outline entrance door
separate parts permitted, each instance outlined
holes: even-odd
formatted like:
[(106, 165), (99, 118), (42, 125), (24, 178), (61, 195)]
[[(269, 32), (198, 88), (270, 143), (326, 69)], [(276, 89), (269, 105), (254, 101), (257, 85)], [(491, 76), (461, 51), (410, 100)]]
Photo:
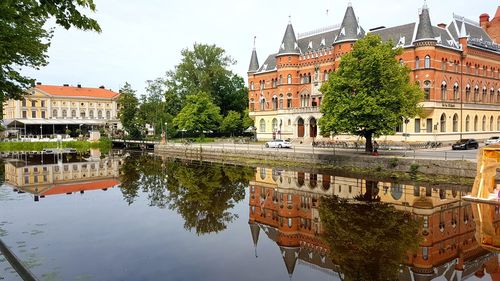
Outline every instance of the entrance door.
[(304, 137), (304, 121), (301, 117), (298, 121), (297, 130), (298, 128), (298, 137), (301, 138), (299, 137)]
[(317, 137), (317, 126), (316, 122), (317, 123), (315, 118), (311, 118), (310, 123), (310, 137), (314, 138)]

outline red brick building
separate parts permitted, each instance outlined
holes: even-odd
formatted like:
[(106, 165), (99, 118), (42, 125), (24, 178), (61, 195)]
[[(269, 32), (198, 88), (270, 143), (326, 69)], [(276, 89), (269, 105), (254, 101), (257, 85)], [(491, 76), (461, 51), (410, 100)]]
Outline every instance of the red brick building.
[[(380, 27), (367, 31), (380, 35), (384, 41), (391, 40), (395, 46), (403, 48), (403, 54), (396, 59), (411, 69), (411, 78), (420, 85), (425, 94), (425, 100), (421, 103), (424, 109), (422, 115), (401, 123), (396, 135), (383, 137), (384, 139), (416, 141), (447, 141), (470, 137), (481, 139), (500, 133), (500, 47), (497, 43), (500, 22), (499, 11), (490, 22), (486, 14), (481, 16), (481, 24), (454, 14), (450, 24), (432, 25), (429, 8), (425, 5), (421, 10), (417, 21), (391, 27)], [(282, 41), (277, 53), (268, 55), (261, 66), (255, 48), (252, 53), (248, 73), (250, 117), (254, 118), (258, 139), (289, 138), (308, 142), (319, 136), (318, 119), (322, 117), (319, 109), (322, 99), (321, 86), (328, 78), (331, 72), (338, 68), (342, 55), (350, 51), (356, 41), (366, 34), (365, 30), (359, 25), (353, 7), (349, 4), (341, 24), (296, 35), (291, 22), (287, 26)]]

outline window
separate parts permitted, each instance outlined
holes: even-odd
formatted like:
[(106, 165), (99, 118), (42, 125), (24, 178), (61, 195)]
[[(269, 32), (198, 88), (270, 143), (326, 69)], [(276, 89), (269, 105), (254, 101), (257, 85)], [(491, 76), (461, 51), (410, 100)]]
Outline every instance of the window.
[(478, 117), (477, 114), (474, 118), (474, 131), (478, 131)]
[(489, 129), (490, 131), (494, 131), (494, 119), (492, 115), (490, 118), (490, 122)]
[(289, 93), (287, 95), (287, 108), (291, 108), (292, 106), (292, 95), (293, 94)]
[(328, 81), (329, 77), (329, 74), (326, 70), (324, 73), (324, 79), (322, 80), (327, 81)]
[(31, 107), (36, 107), (36, 101), (34, 100), (32, 101), (31, 102)]
[(279, 101), (279, 109), (283, 109), (283, 94), (280, 94)]
[(71, 116), (72, 118), (76, 118), (76, 110), (72, 110), (71, 112)]
[(404, 65), (404, 61), (401, 57), (399, 60), (400, 65)]
[(424, 68), (426, 68), (426, 69), (430, 68), (430, 56), (428, 55), (426, 56), (425, 57), (424, 64)]
[(482, 121), (482, 131), (486, 131), (486, 116), (483, 116)]
[(94, 112), (95, 111), (91, 110), (89, 112), (89, 117), (90, 119), (94, 119)]
[(279, 77), (279, 85), (282, 85), (283, 83), (283, 78), (281, 74)]
[(98, 116), (97, 114), (98, 119), (102, 119), (103, 117), (102, 110), (98, 110)]
[(265, 110), (265, 102), (266, 102), (264, 97), (261, 97), (260, 102), (260, 110), (263, 111)]
[(55, 110), (53, 110), (52, 115), (52, 117), (57, 118), (58, 116), (58, 112), (55, 108)]
[(487, 88), (485, 87), (483, 87), (482, 94), (482, 102), (487, 102)]
[(31, 116), (32, 118), (36, 118), (36, 111), (32, 111), (32, 115)]
[(278, 121), (275, 117), (272, 121), (272, 130), (273, 132), (277, 132), (278, 130)]
[(253, 80), (250, 84), (250, 89), (253, 90), (254, 90), (254, 84)]
[(465, 131), (468, 132), (470, 131), (470, 117), (468, 114), (466, 118)]
[(476, 86), (474, 90), (474, 102), (478, 102), (479, 100), (479, 88), (476, 84)]
[(265, 85), (265, 81), (260, 81), (260, 90), (262, 91), (264, 89)]
[(67, 117), (67, 111), (65, 108), (62, 112), (62, 117), (65, 118)]
[(85, 118), (86, 114), (84, 110), (81, 110), (80, 112), (80, 116), (82, 119)]
[(419, 69), (419, 65), (420, 61), (419, 63), (419, 57), (416, 57), (415, 62), (415, 69)]
[(106, 117), (108, 120), (111, 119), (111, 111), (107, 110), (109, 111), (106, 111)]
[(420, 127), (421, 123), (421, 119), (417, 118), (415, 120), (415, 128), (414, 132), (416, 133), (420, 133), (421, 128)]
[(254, 99), (252, 98), (250, 101), (250, 111), (254, 111), (255, 109)]
[(455, 114), (453, 117), (453, 132), (458, 132), (458, 114)]
[(441, 100), (445, 101), (447, 98), (447, 87), (446, 82), (443, 81), (442, 85), (441, 86)]
[(458, 83), (455, 83), (454, 87), (453, 88), (453, 93), (454, 99), (455, 101), (459, 99), (459, 87)]
[(424, 83), (424, 100), (428, 101), (430, 99), (430, 95), (431, 83), (429, 80), (426, 80)]
[(426, 118), (426, 132), (428, 133), (432, 133), (433, 131), (433, 120), (432, 118), (428, 118), (427, 120)]
[(292, 76), (290, 73), (287, 77), (287, 84), (292, 84)]
[(42, 100), (41, 103), (41, 107), (45, 107), (45, 101)]
[(273, 96), (272, 99), (272, 108), (273, 110), (277, 110), (278, 104), (278, 100), (277, 96)]
[(261, 119), (259, 124), (260, 126), (259, 128), (260, 132), (264, 132), (266, 131), (266, 127), (265, 120), (263, 119)]
[(492, 87), (490, 90), (490, 98), (489, 102), (493, 103), (495, 100), (494, 95), (495, 97), (495, 91)]
[(26, 119), (27, 117), (27, 111), (22, 111), (22, 118)]
[(41, 111), (41, 117), (42, 119), (46, 118), (46, 112), (45, 111)]
[(446, 71), (447, 67), (446, 65), (447, 63), (443, 58), (441, 67), (443, 71)]
[(470, 101), (470, 91), (471, 93), (470, 85), (467, 85), (466, 90), (466, 101)]
[(446, 115), (444, 113), (441, 115), (440, 122), (440, 132), (446, 132)]
[(23, 101), (22, 99), (22, 107), (26, 107), (27, 106), (27, 102), (25, 98)]

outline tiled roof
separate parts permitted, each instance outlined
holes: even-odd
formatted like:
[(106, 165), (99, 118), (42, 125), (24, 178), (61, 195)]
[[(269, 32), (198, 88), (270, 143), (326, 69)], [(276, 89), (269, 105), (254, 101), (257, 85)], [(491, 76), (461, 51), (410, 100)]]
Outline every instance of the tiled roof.
[(419, 16), (419, 21), (415, 41), (424, 40), (430, 40), (428, 39), (434, 40), (436, 36), (433, 29), (431, 22), (428, 8), (425, 5)]
[(113, 179), (107, 179), (105, 180), (101, 180), (89, 182), (83, 182), (67, 184), (58, 185), (42, 193), (41, 195), (51, 195), (71, 193), (76, 192), (112, 188), (120, 184), (120, 181)]
[(287, 26), (278, 54), (278, 55), (285, 54), (300, 54), (300, 51), (297, 45), (297, 42), (295, 34), (293, 27), (291, 23), (290, 22)]
[(77, 97), (98, 98), (111, 99), (119, 96), (119, 94), (107, 89), (97, 88), (91, 88), (67, 86), (42, 85), (41, 85), (36, 85), (35, 88), (47, 94), (52, 96), (71, 97)]
[(259, 69), (258, 72), (264, 72), (271, 71), (276, 69), (276, 55), (278, 54), (270, 54)]
[(299, 38), (298, 43), (299, 47), (303, 54), (308, 52), (313, 51), (330, 48), (334, 42), (334, 41), (338, 34), (340, 29), (331, 30), (317, 34), (305, 37)]
[(349, 4), (346, 11), (340, 28), (340, 32), (336, 38), (335, 42), (346, 41), (354, 41), (364, 37), (365, 33), (363, 29), (359, 24), (357, 19), (355, 15), (353, 7)]
[(372, 31), (372, 33), (379, 35), (383, 41), (387, 41), (392, 40), (394, 45), (400, 47), (412, 45), (412, 41), (416, 23), (411, 23), (409, 24), (380, 29)]

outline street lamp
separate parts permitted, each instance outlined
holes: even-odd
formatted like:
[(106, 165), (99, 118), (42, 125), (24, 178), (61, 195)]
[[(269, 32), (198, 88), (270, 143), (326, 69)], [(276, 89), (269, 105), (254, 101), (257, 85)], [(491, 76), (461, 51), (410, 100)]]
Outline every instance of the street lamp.
[(43, 133), (42, 128), (43, 128), (41, 124), (40, 126), (40, 139), (44, 138), (43, 137)]

